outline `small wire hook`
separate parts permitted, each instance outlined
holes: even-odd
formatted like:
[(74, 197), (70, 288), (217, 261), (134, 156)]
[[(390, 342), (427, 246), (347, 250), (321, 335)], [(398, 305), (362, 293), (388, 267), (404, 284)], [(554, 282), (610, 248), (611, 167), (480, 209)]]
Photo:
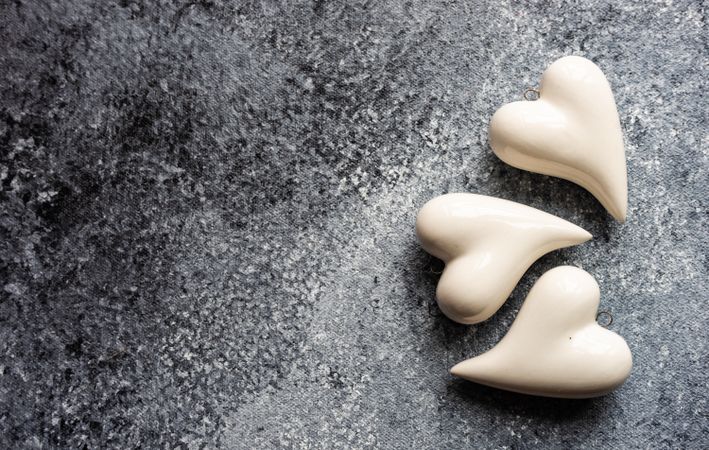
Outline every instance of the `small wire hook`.
[[(534, 101), (539, 99), (541, 95), (540, 91), (539, 90), (535, 88), (529, 87), (524, 92), (523, 96), (524, 100), (529, 101)], [(528, 95), (533, 93), (535, 97), (531, 97)]]
[(430, 274), (431, 273), (435, 275), (441, 275), (445, 268), (445, 264), (443, 261), (436, 258), (431, 258), (428, 270)]
[(439, 275), (443, 273), (443, 269), (437, 270), (432, 266), (429, 267), (429, 272), (435, 275)]
[[(613, 316), (607, 311), (599, 311), (596, 317), (596, 320), (601, 327), (608, 328), (613, 322)], [(598, 320), (602, 316), (607, 316), (608, 318), (607, 324)]]

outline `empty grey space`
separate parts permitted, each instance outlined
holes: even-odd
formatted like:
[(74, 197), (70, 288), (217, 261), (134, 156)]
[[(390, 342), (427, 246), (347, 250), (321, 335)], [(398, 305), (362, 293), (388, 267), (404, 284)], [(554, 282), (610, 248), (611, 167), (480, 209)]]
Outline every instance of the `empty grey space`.
[[(699, 1), (650, 2), (266, 1), (0, 1), (0, 448), (213, 448), (264, 449), (657, 448), (702, 449), (709, 447), (708, 368), (709, 136), (707, 132), (707, 3)], [(611, 329), (626, 338), (635, 358), (630, 380), (612, 394), (592, 400), (556, 400), (514, 394), (455, 379), (447, 373), (453, 364), (488, 350), (504, 336), (535, 279), (562, 263), (582, 267), (598, 279), (602, 308), (614, 315)], [(626, 145), (629, 185), (629, 218), (626, 224), (615, 223), (590, 194), (570, 182), (513, 169), (493, 156), (488, 143), (488, 120), (502, 104), (519, 99), (554, 59), (573, 54), (591, 58), (607, 75), (617, 102)], [(593, 241), (546, 255), (530, 268), (502, 309), (485, 324), (461, 326), (443, 317), (434, 301), (438, 264), (418, 246), (414, 232), (415, 213), (427, 200), (446, 192), (472, 192), (517, 201), (556, 215), (591, 231)]]

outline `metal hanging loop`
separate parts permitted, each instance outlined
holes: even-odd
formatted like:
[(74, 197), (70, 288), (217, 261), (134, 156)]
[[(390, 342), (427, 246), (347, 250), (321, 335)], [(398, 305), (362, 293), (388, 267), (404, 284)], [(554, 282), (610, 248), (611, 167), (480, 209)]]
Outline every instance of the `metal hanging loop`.
[[(596, 320), (601, 327), (608, 328), (613, 322), (613, 316), (607, 311), (599, 311), (596, 317)], [(607, 317), (607, 321), (600, 321), (598, 320), (602, 317)]]
[(524, 100), (529, 101), (534, 101), (539, 99), (541, 94), (539, 90), (535, 88), (529, 87), (524, 92), (523, 96)]

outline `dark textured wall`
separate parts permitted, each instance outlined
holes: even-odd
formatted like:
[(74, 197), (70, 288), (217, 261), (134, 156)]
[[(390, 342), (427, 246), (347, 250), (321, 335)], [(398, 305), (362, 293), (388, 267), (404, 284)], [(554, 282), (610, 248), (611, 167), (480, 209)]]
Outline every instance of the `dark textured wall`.
[[(382, 2), (70, 1), (0, 1), (0, 448), (466, 448), (708, 448), (708, 182), (706, 2), (526, 2), (386, 1)], [(504, 335), (530, 286), (546, 270), (563, 263), (581, 266), (600, 280), (603, 307), (615, 316), (612, 328), (627, 339), (636, 360), (630, 380), (615, 393), (592, 401), (562, 401), (511, 394), (452, 379), (446, 369), (491, 347)], [(569, 182), (515, 170), (492, 156), (487, 140), (487, 122), (497, 107), (520, 96), (554, 59), (569, 54), (585, 55), (603, 68), (614, 90), (626, 139), (629, 176), (629, 221), (622, 226), (612, 221), (591, 195)], [(476, 192), (514, 200), (554, 213), (591, 231), (594, 241), (548, 255), (531, 268), (500, 313), (480, 326), (459, 326), (442, 317), (433, 300), (436, 278), (429, 269), (434, 262), (418, 246), (412, 229), (417, 209), (432, 196), (451, 191)]]

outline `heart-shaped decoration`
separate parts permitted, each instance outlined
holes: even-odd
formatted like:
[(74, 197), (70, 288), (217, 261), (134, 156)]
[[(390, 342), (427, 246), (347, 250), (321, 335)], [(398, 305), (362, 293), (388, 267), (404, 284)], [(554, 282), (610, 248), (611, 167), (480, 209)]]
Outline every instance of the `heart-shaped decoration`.
[(585, 242), (592, 237), (587, 231), (562, 219), (527, 206), (509, 201), (486, 196), (463, 193), (455, 193), (436, 197), (425, 204), (417, 215), (416, 230), (420, 243), (426, 251), (446, 263), (437, 288), (436, 295), (439, 306), (446, 316), (459, 323), (472, 324), (486, 320), (495, 313), (508, 297), (524, 273), (535, 260), (551, 251)]
[(596, 319), (600, 296), (599, 286), (593, 277), (581, 269), (569, 266), (561, 266), (548, 271), (535, 283), (506, 336), (491, 350), (479, 356), (459, 363), (450, 370), (453, 375), (472, 381), (494, 387), (527, 394), (567, 398), (585, 398), (604, 395), (623, 383), (629, 375), (632, 365), (632, 355), (624, 339), (618, 335), (598, 325)]
[(627, 179), (625, 155), (621, 129), (617, 109), (609, 84), (602, 72), (593, 62), (579, 56), (568, 56), (555, 61), (543, 74), (537, 100), (514, 102), (503, 106), (494, 115), (490, 124), (490, 143), (495, 154), (506, 163), (521, 169), (566, 179), (583, 187), (594, 195), (613, 217), (624, 223), (627, 212)]

